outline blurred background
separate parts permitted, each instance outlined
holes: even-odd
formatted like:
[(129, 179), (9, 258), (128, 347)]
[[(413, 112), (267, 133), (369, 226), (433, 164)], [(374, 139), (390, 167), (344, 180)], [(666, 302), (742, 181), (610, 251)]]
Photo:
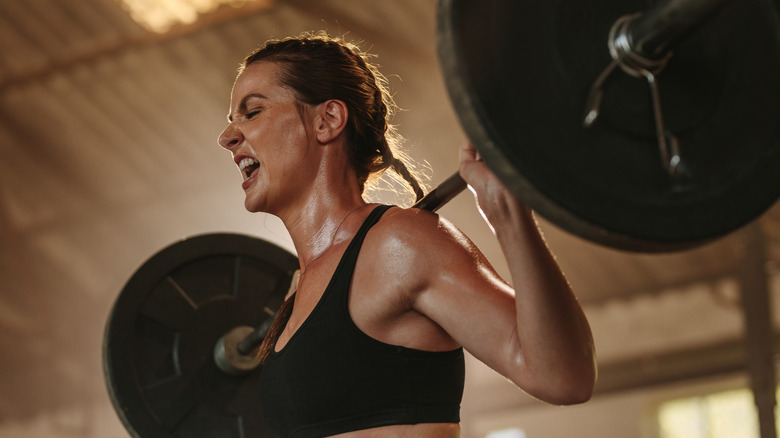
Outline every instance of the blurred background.
[[(103, 330), (117, 294), (134, 271), (156, 251), (184, 237), (211, 232), (239, 232), (263, 238), (292, 251), (291, 242), (277, 218), (244, 211), (241, 178), (229, 155), (215, 143), (226, 122), (230, 91), (239, 60), (265, 40), (321, 29), (351, 39), (375, 54), (401, 109), (395, 119), (411, 156), (427, 169), (433, 187), (457, 169), (458, 148), (466, 140), (446, 93), (436, 52), (436, 2), (432, 0), (287, 0), (168, 2), (146, 0), (136, 9), (121, 0), (1, 0), (0, 5), (0, 438), (128, 437), (112, 407), (103, 376), (101, 357)], [(464, 438), (636, 437), (659, 438), (759, 436), (750, 387), (746, 346), (771, 355), (776, 351), (770, 332), (746, 342), (744, 298), (751, 289), (749, 303), (776, 313), (773, 297), (780, 292), (780, 209), (777, 205), (752, 224), (705, 246), (669, 254), (637, 254), (606, 248), (571, 235), (541, 219), (546, 238), (586, 310), (594, 332), (601, 370), (595, 398), (586, 405), (558, 408), (535, 401), (471, 358), (462, 410)], [(507, 271), (496, 243), (466, 192), (439, 211), (467, 233), (504, 275)], [(159, 5), (168, 4), (174, 18), (166, 18)], [(753, 435), (734, 435), (738, 424)]]

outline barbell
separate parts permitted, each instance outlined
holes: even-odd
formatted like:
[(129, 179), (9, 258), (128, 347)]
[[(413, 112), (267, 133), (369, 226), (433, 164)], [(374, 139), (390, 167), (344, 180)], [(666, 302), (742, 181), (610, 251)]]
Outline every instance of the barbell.
[[(777, 0), (664, 0), (645, 10), (643, 1), (608, 0), (590, 3), (579, 0), (540, 2), (508, 0), (473, 1), (443, 0), (438, 5), (439, 55), (449, 93), (463, 128), (487, 164), (518, 198), (559, 227), (600, 244), (633, 251), (669, 251), (697, 246), (734, 230), (762, 214), (780, 195), (780, 31)], [(104, 373), (114, 407), (131, 436), (142, 438), (274, 436), (264, 423), (256, 390), (260, 368), (255, 353), (300, 264), (293, 254), (259, 238), (235, 234), (205, 234), (176, 242), (151, 257), (131, 276), (115, 303), (106, 326), (103, 351)], [(435, 211), (467, 187), (456, 173), (414, 206)]]

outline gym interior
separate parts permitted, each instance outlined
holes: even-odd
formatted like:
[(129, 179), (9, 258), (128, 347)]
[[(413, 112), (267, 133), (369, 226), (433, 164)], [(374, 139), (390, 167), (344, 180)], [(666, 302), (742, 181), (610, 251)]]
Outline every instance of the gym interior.
[[(410, 156), (423, 166), (433, 188), (457, 169), (459, 148), (471, 135), (453, 98), (442, 63), (442, 7), (436, 0), (272, 0), (205, 2), (156, 2), (184, 7), (177, 15), (143, 17), (153, 6), (133, 10), (129, 0), (3, 0), (0, 9), (0, 438), (120, 438), (141, 435), (148, 425), (131, 425), (116, 400), (139, 388), (116, 388), (109, 372), (112, 358), (107, 353), (107, 327), (116, 315), (115, 302), (135, 272), (157, 252), (183, 239), (214, 233), (247, 234), (292, 253), (292, 242), (278, 219), (245, 212), (239, 177), (228, 154), (217, 145), (239, 60), (263, 41), (318, 29), (350, 39), (375, 54), (400, 109), (394, 119)], [(715, 201), (719, 204), (694, 207), (716, 211), (707, 220), (729, 228), (682, 244), (645, 245), (596, 227), (584, 227), (557, 207), (537, 215), (544, 235), (591, 322), (600, 371), (593, 398), (584, 405), (553, 407), (533, 399), (469, 356), (461, 414), (463, 438), (698, 438), (775, 436), (776, 331), (780, 322), (780, 204), (769, 202), (733, 220), (738, 202)], [(501, 52), (516, 68), (518, 89), (534, 88), (521, 71), (541, 69), (547, 60), (524, 55), (522, 48), (538, 45), (529, 23), (565, 36), (570, 25), (577, 36), (589, 31), (574, 24), (575, 2), (556, 2), (551, 17), (517, 20), (515, 52)], [(469, 235), (503, 276), (508, 274), (498, 245), (466, 191), (437, 211)], [(777, 179), (757, 171), (767, 160), (738, 144), (728, 144), (735, 151), (705, 162), (732, 161), (755, 180), (748, 189), (726, 176), (718, 186), (736, 198), (779, 197)], [(767, 112), (760, 120), (768, 135), (732, 116), (690, 123), (735, 123), (727, 130), (740, 138), (761, 137), (768, 156), (780, 157), (780, 94), (777, 88), (755, 92)], [(757, 54), (764, 62), (734, 60), (753, 77), (773, 76), (780, 61), (777, 1), (744, 1), (775, 9), (766, 21), (771, 50)], [(721, 82), (695, 79), (689, 87), (713, 83), (712, 98), (687, 112), (708, 114), (727, 106), (753, 120), (752, 103), (734, 98)], [(582, 83), (593, 83), (609, 62), (608, 41), (580, 56)], [(604, 157), (608, 171), (591, 168), (616, 188), (632, 177), (618, 155)], [(597, 21), (612, 22), (629, 6), (588, 2)], [(392, 181), (371, 195), (380, 202), (398, 203)], [(683, 128), (678, 149), (683, 161), (708, 150), (687, 148)], [(609, 75), (623, 75), (651, 98), (646, 78), (631, 78), (617, 69)], [(656, 75), (664, 98), (664, 73), (675, 74), (673, 55), (667, 71)], [(149, 407), (133, 402), (123, 408), (137, 413)], [(550, 135), (565, 128), (544, 122)], [(707, 22), (686, 37), (709, 30)], [(730, 32), (754, 32), (754, 27), (744, 26)], [(513, 96), (518, 107), (534, 104)], [(560, 158), (567, 167), (575, 158)], [(606, 36), (609, 28), (592, 30)]]

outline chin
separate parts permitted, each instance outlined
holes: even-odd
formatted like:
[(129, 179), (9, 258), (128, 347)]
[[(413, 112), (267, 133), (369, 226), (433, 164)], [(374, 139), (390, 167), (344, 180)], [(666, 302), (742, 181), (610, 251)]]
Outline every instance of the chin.
[(249, 212), (254, 213), (261, 212), (262, 210), (258, 204), (258, 203), (252, 201), (251, 199), (247, 198), (244, 203), (245, 209)]
[(264, 210), (253, 205), (246, 203), (245, 204), (245, 208), (248, 212), (252, 213), (256, 213), (261, 212)]

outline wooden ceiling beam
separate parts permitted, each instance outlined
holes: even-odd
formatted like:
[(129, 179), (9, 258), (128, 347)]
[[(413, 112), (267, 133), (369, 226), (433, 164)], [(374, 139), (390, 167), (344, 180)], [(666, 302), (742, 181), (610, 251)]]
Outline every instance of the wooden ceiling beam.
[(84, 64), (88, 64), (105, 57), (115, 56), (127, 51), (165, 42), (211, 28), (218, 25), (247, 16), (251, 14), (271, 10), (275, 5), (275, 0), (259, 0), (238, 8), (224, 5), (213, 12), (201, 16), (198, 20), (191, 24), (176, 25), (164, 33), (156, 33), (144, 30), (139, 26), (139, 32), (134, 36), (130, 36), (122, 40), (98, 45), (91, 50), (62, 59), (53, 61), (40, 67), (7, 77), (0, 84), (0, 96), (12, 88), (23, 86), (28, 83), (41, 80), (57, 72), (67, 71)]

